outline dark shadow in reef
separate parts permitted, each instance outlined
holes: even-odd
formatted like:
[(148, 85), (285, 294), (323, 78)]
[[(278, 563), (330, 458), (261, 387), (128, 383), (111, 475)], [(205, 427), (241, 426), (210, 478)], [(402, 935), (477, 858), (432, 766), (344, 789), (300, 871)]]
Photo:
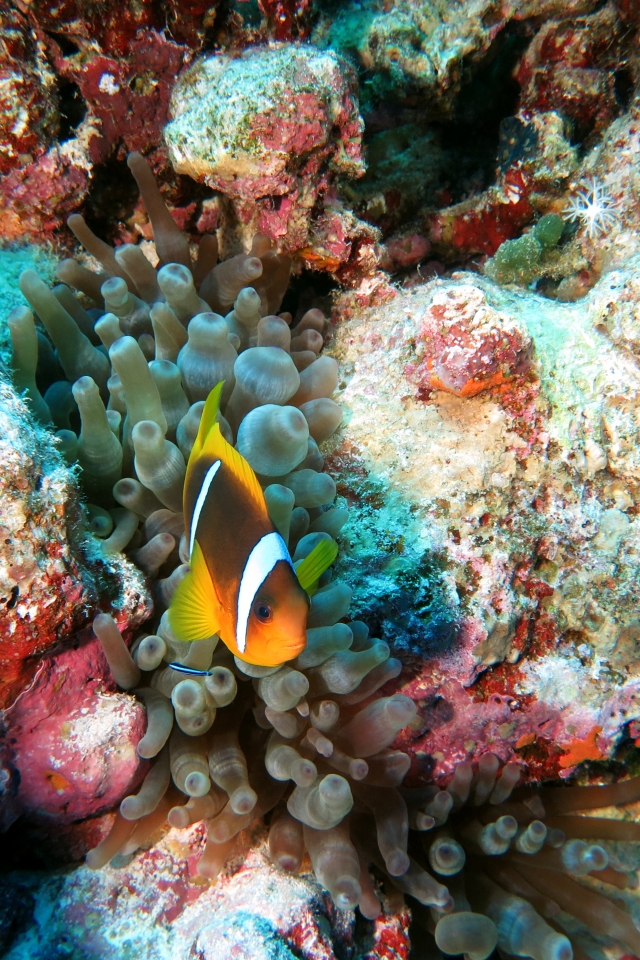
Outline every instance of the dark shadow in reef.
[(320, 308), (328, 317), (331, 312), (332, 296), (339, 288), (338, 282), (329, 274), (311, 270), (303, 270), (297, 275), (292, 275), (280, 309), (292, 313), (294, 323), (298, 321), (306, 311), (312, 308)]
[(435, 126), (440, 132), (442, 146), (448, 160), (446, 171), (456, 170), (456, 176), (448, 185), (452, 204), (465, 199), (471, 190), (484, 189), (496, 182), (498, 151), (501, 139), (501, 125), (517, 111), (521, 87), (512, 74), (532, 40), (533, 33), (526, 22), (511, 22), (496, 37), (484, 55), (480, 66), (473, 70), (462, 62), (465, 79), (453, 106), (451, 119)]

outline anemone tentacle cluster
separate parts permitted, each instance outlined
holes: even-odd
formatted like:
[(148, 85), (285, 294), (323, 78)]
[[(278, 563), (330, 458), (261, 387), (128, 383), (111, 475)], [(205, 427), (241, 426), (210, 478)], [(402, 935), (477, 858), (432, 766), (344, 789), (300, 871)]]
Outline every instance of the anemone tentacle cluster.
[[(129, 160), (151, 218), (161, 267), (157, 272), (138, 247), (126, 245), (114, 250), (94, 236), (80, 216), (69, 218), (73, 232), (105, 270), (98, 276), (71, 259), (58, 265), (62, 283), (51, 292), (33, 271), (22, 274), (21, 288), (57, 350), (58, 375), (42, 395), (36, 383), (36, 360), (51, 343), (36, 329), (33, 312), (21, 307), (11, 317), (14, 377), (40, 420), (54, 425), (67, 458), (81, 467), (91, 526), (106, 553), (125, 549), (154, 583), (156, 633), (136, 636), (130, 653), (112, 614), (99, 614), (93, 623), (117, 684), (145, 702), (149, 728), (137, 747), (140, 757), (153, 761), (137, 795), (124, 798), (110, 833), (88, 858), (94, 868), (138, 847), (166, 820), (175, 825), (208, 820), (208, 840), (198, 868), (204, 876), (217, 876), (247, 823), (278, 806), (272, 820), (272, 850), (275, 861), (296, 870), (307, 847), (317, 871), (341, 907), (352, 907), (362, 898), (361, 865), (343, 822), (354, 803), (350, 782), (399, 783), (410, 764), (407, 755), (385, 749), (416, 712), (412, 700), (399, 694), (358, 707), (401, 670), (384, 642), (369, 638), (365, 623), (344, 624), (352, 592), (325, 573), (310, 603), (306, 650), (282, 668), (259, 668), (235, 659), (214, 637), (190, 645), (178, 642), (169, 627), (166, 610), (174, 590), (189, 568), (181, 505), (186, 462), (196, 437), (206, 396), (221, 379), (225, 382), (220, 423), (224, 435), (252, 465), (262, 483), (270, 516), (298, 564), (321, 539), (337, 537), (348, 511), (333, 505), (336, 483), (325, 473), (318, 445), (338, 428), (342, 411), (330, 398), (337, 385), (337, 362), (320, 354), (326, 322), (319, 310), (308, 310), (292, 331), (288, 315), (276, 315), (288, 283), (290, 260), (273, 252), (266, 238), (255, 237), (252, 252), (218, 264), (215, 237), (204, 237), (193, 265), (188, 243), (170, 218), (145, 161), (133, 154)], [(73, 286), (97, 305), (86, 309), (71, 290)], [(79, 435), (71, 428), (79, 416)]]
[(446, 790), (433, 787), (401, 791), (409, 809), (410, 825), (420, 833), (412, 851), (418, 863), (428, 868), (446, 884), (451, 897), (444, 906), (431, 902), (431, 910), (422, 918), (442, 953), (487, 960), (497, 946), (505, 955), (543, 960), (577, 960), (588, 956), (584, 948), (594, 943), (592, 936), (610, 938), (633, 953), (640, 951), (640, 933), (617, 899), (621, 891), (637, 887), (637, 876), (613, 865), (615, 842), (640, 842), (640, 826), (635, 822), (581, 814), (636, 802), (640, 797), (640, 777), (605, 786), (517, 786), (522, 770), (515, 761), (502, 766), (495, 754), (485, 753), (477, 764), (459, 763)]
[[(110, 831), (87, 858), (95, 869), (143, 848), (166, 823), (178, 828), (204, 821), (207, 839), (197, 866), (202, 877), (215, 878), (240, 845), (240, 833), (257, 817), (268, 818), (270, 856), (282, 870), (298, 873), (307, 852), (316, 875), (342, 910), (357, 907), (370, 920), (380, 913), (377, 879), (415, 898), (441, 952), (486, 960), (497, 946), (507, 954), (539, 960), (569, 960), (581, 950), (566, 916), (640, 953), (640, 936), (629, 916), (602, 893), (631, 885), (627, 875), (609, 865), (607, 851), (592, 840), (640, 840), (636, 824), (575, 815), (580, 812), (640, 798), (638, 779), (606, 787), (517, 788), (522, 768), (485, 753), (477, 765), (459, 764), (448, 787), (404, 788), (410, 757), (392, 746), (398, 734), (417, 715), (414, 702), (400, 693), (379, 694), (402, 670), (386, 643), (371, 638), (364, 622), (348, 620), (351, 589), (325, 572), (311, 601), (305, 650), (282, 667), (257, 667), (237, 659), (214, 637), (188, 644), (180, 643), (169, 628), (167, 611), (173, 592), (189, 568), (181, 505), (186, 463), (197, 433), (206, 396), (224, 379), (221, 431), (252, 466), (262, 484), (271, 519), (299, 564), (322, 539), (336, 539), (348, 516), (345, 508), (334, 505), (336, 485), (326, 472), (319, 445), (338, 429), (342, 413), (331, 397), (338, 383), (336, 362), (321, 353), (326, 320), (318, 310), (309, 310), (291, 330), (291, 316), (278, 314), (291, 265), (258, 235), (250, 252), (218, 264), (215, 237), (203, 237), (194, 263), (188, 241), (176, 227), (141, 156), (129, 158), (153, 225), (160, 267), (157, 271), (139, 248), (128, 244), (114, 250), (94, 236), (80, 216), (71, 218), (71, 229), (105, 270), (99, 275), (68, 259), (59, 265), (60, 286), (51, 291), (32, 271), (22, 275), (21, 288), (46, 330), (46, 337), (28, 308), (18, 308), (10, 318), (15, 383), (28, 397), (37, 418), (54, 425), (66, 456), (81, 467), (91, 530), (107, 553), (125, 549), (154, 584), (154, 632), (137, 635), (128, 649), (116, 612), (99, 614), (93, 623), (116, 683), (146, 704), (148, 727), (136, 750), (150, 764), (137, 793), (123, 798)], [(39, 356), (48, 360), (46, 390), (35, 372)]]

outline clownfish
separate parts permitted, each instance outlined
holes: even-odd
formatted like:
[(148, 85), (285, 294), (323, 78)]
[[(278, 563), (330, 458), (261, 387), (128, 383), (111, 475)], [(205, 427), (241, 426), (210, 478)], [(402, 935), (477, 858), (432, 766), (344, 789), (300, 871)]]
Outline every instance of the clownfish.
[(236, 657), (251, 664), (268, 667), (277, 666), (299, 655), (306, 646), (306, 627), (310, 595), (319, 577), (335, 558), (338, 549), (332, 541), (322, 540), (295, 571), (285, 542), (272, 523), (261, 486), (251, 466), (223, 437), (216, 419), (223, 387), (222, 381), (211, 392), (205, 404), (197, 437), (189, 458), (185, 480), (183, 501), (190, 570), (177, 587), (168, 610), (169, 627), (180, 641), (196, 641), (217, 634)]

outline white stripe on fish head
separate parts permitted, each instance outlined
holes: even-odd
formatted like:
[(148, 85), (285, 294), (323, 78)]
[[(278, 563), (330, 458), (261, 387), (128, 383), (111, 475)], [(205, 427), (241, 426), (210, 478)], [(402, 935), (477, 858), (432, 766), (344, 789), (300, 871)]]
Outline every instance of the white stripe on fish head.
[(212, 482), (221, 465), (221, 461), (217, 459), (209, 468), (206, 473), (200, 490), (197, 498), (190, 526), (189, 558), (191, 558), (195, 542), (198, 524), (202, 510)]
[(261, 586), (279, 561), (286, 561), (293, 568), (291, 558), (285, 542), (277, 532), (273, 532), (261, 538), (251, 552), (246, 563), (241, 579), (238, 598), (236, 638), (237, 646), (240, 653), (244, 653), (246, 646), (249, 618), (255, 597)]

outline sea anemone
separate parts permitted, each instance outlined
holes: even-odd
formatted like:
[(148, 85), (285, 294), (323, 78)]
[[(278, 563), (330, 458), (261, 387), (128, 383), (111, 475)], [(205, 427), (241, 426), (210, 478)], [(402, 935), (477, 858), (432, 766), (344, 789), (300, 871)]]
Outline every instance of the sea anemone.
[[(275, 861), (297, 870), (306, 845), (319, 876), (343, 908), (354, 906), (362, 898), (361, 865), (343, 822), (354, 802), (349, 780), (398, 783), (410, 765), (408, 756), (386, 749), (415, 713), (415, 704), (402, 694), (367, 702), (402, 667), (382, 641), (369, 638), (365, 623), (344, 623), (352, 591), (325, 572), (310, 602), (306, 650), (282, 668), (259, 668), (235, 659), (216, 637), (190, 645), (176, 641), (165, 613), (177, 585), (188, 570), (182, 504), (185, 469), (207, 395), (219, 380), (225, 380), (220, 428), (259, 474), (272, 521), (289, 546), (296, 565), (322, 540), (336, 537), (347, 518), (346, 508), (331, 506), (337, 490), (317, 446), (333, 434), (341, 422), (341, 408), (330, 398), (337, 385), (337, 363), (320, 355), (326, 322), (319, 310), (308, 310), (292, 330), (290, 316), (276, 314), (288, 283), (290, 260), (274, 252), (265, 237), (255, 237), (252, 251), (218, 264), (215, 237), (202, 238), (194, 265), (188, 243), (171, 218), (144, 159), (135, 154), (128, 158), (153, 224), (160, 267), (156, 272), (139, 248), (128, 244), (114, 250), (95, 236), (80, 216), (69, 218), (73, 232), (106, 271), (99, 276), (70, 259), (58, 265), (62, 283), (51, 292), (32, 270), (21, 275), (21, 289), (51, 338), (46, 340), (29, 308), (18, 308), (10, 318), (15, 384), (23, 390), (37, 418), (54, 425), (67, 458), (78, 463), (87, 496), (89, 524), (105, 554), (124, 549), (153, 582), (156, 633), (134, 637), (131, 654), (111, 613), (100, 613), (93, 622), (116, 683), (146, 704), (149, 729), (138, 745), (140, 757), (154, 761), (137, 794), (124, 799), (110, 833), (87, 859), (96, 868), (119, 852), (136, 850), (165, 820), (180, 825), (207, 819), (209, 837), (198, 868), (208, 878), (218, 875), (245, 825), (281, 804), (272, 819), (271, 846)], [(57, 351), (49, 360), (50, 383), (42, 396), (35, 378), (38, 355), (52, 347)], [(82, 305), (69, 286), (77, 288), (94, 305)], [(337, 875), (330, 850), (341, 850)], [(199, 670), (207, 675), (186, 676), (184, 670)]]
[(593, 176), (569, 201), (564, 211), (568, 219), (573, 222), (578, 222), (587, 229), (587, 234), (591, 240), (605, 234), (617, 223), (619, 218), (618, 205), (611, 195), (607, 193), (602, 183)]
[[(410, 757), (392, 747), (398, 732), (415, 718), (416, 704), (402, 693), (380, 693), (402, 666), (361, 621), (348, 621), (351, 589), (325, 571), (311, 600), (306, 647), (296, 660), (275, 668), (256, 667), (236, 659), (215, 637), (184, 645), (171, 633), (166, 612), (174, 590), (188, 569), (181, 507), (185, 468), (208, 392), (225, 380), (220, 429), (252, 465), (262, 483), (270, 516), (298, 564), (323, 540), (337, 537), (348, 516), (345, 508), (333, 505), (336, 484), (326, 472), (319, 447), (339, 426), (342, 412), (331, 397), (337, 385), (337, 363), (321, 353), (326, 322), (319, 310), (308, 310), (292, 330), (289, 315), (278, 313), (291, 265), (260, 235), (249, 252), (218, 264), (215, 237), (202, 238), (194, 264), (188, 240), (176, 227), (143, 158), (134, 154), (129, 159), (153, 225), (160, 268), (156, 271), (137, 246), (110, 247), (94, 236), (80, 216), (71, 218), (71, 229), (106, 271), (97, 275), (70, 258), (58, 266), (63, 284), (51, 291), (32, 271), (22, 275), (21, 288), (48, 333), (46, 338), (26, 306), (11, 315), (14, 379), (41, 421), (54, 424), (65, 455), (80, 466), (88, 498), (88, 524), (105, 554), (125, 549), (153, 583), (155, 611), (150, 633), (137, 635), (127, 647), (115, 611), (98, 614), (93, 623), (116, 683), (145, 703), (149, 725), (136, 750), (150, 764), (137, 793), (124, 798), (107, 835), (86, 859), (94, 869), (146, 846), (166, 823), (179, 828), (204, 821), (207, 838), (197, 866), (202, 876), (214, 879), (240, 845), (240, 832), (258, 816), (268, 819), (270, 854), (278, 868), (297, 873), (307, 852), (316, 875), (342, 910), (357, 907), (370, 920), (379, 914), (378, 880), (413, 897), (417, 921), (427, 926), (441, 952), (485, 960), (497, 946), (507, 954), (541, 960), (568, 960), (582, 956), (573, 932), (564, 929), (569, 914), (593, 932), (614, 937), (628, 949), (640, 952), (640, 935), (627, 914), (608, 899), (605, 892), (629, 886), (629, 878), (608, 864), (608, 854), (591, 840), (638, 840), (640, 829), (632, 823), (577, 816), (576, 812), (640, 798), (640, 779), (603, 787), (517, 787), (521, 768), (484, 755), (476, 766), (461, 762), (447, 787), (404, 788)], [(45, 380), (35, 381), (38, 357), (46, 362)]]
[(628, 821), (578, 815), (583, 812), (635, 802), (640, 798), (640, 777), (605, 786), (516, 786), (522, 772), (519, 763), (508, 763), (501, 769), (497, 756), (487, 752), (475, 766), (468, 762), (458, 764), (447, 789), (402, 790), (409, 808), (411, 825), (422, 833), (411, 850), (419, 863), (430, 868), (448, 886), (452, 899), (443, 907), (435, 904), (430, 913), (418, 913), (418, 920), (433, 933), (437, 945), (446, 954), (463, 954), (477, 960), (488, 958), (496, 945), (507, 955), (544, 960), (586, 960), (585, 936), (610, 937), (633, 953), (640, 952), (640, 933), (625, 910), (608, 898), (637, 885), (636, 877), (610, 865), (608, 851), (596, 841), (640, 841), (640, 825)]

